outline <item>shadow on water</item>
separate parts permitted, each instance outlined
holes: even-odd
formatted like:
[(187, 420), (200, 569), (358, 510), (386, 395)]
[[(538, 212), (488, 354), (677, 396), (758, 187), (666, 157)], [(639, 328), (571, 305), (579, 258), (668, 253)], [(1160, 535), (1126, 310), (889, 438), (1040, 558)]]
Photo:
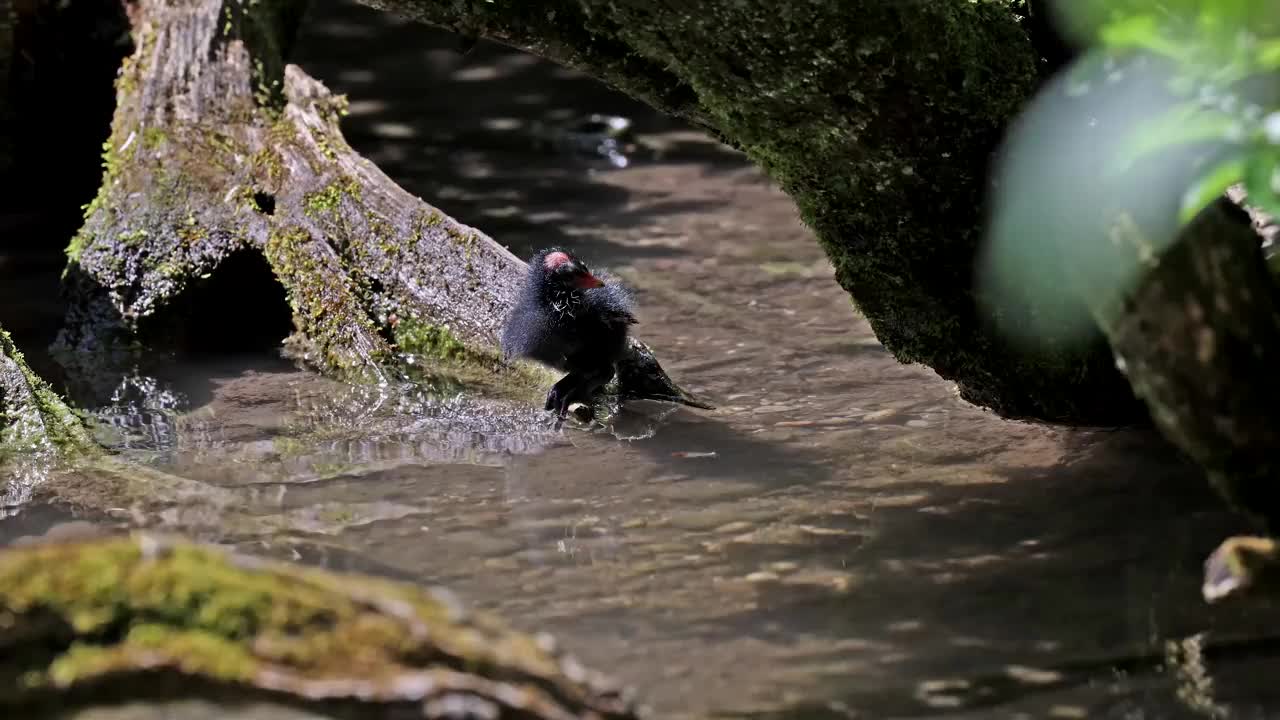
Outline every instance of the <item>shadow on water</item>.
[[(601, 180), (610, 170), (601, 158), (558, 151), (538, 139), (591, 114), (621, 115), (633, 121), (633, 130), (657, 146), (633, 158), (633, 167), (654, 160), (699, 163), (706, 174), (748, 167), (743, 157), (589, 78), (483, 40), (465, 55), (457, 51), (458, 36), (344, 2), (314, 15), (304, 29), (296, 62), (353, 101), (342, 128), (352, 144), (409, 190), (462, 221), (475, 225), (524, 258), (537, 248), (558, 244), (576, 247), (588, 258), (614, 263), (656, 254), (679, 254), (671, 249), (612, 242), (606, 230), (612, 226), (644, 226), (673, 213), (708, 211), (724, 208), (722, 202), (674, 198), (636, 208), (627, 189)], [(576, 228), (597, 227), (594, 231), (568, 233), (562, 224), (571, 218)], [(376, 98), (397, 97), (393, 104)]]
[(665, 410), (644, 424), (651, 434), (630, 444), (630, 449), (657, 465), (663, 465), (699, 478), (733, 478), (753, 481), (775, 489), (791, 484), (806, 484), (821, 482), (830, 476), (830, 468), (825, 465), (819, 452), (794, 445), (780, 444), (757, 438), (716, 417), (685, 409), (665, 406)]
[(207, 404), (215, 397), (215, 378), (254, 373), (265, 375), (296, 372), (296, 364), (281, 357), (281, 342), (293, 331), (292, 312), (284, 291), (260, 253), (243, 250), (223, 260), (213, 272), (192, 283), (166, 304), (163, 311), (145, 319), (135, 335), (126, 331), (119, 311), (107, 300), (108, 292), (73, 263), (65, 276), (69, 292), (91, 300), (71, 308), (47, 359), (43, 376), (75, 407), (86, 409), (98, 419), (98, 439), (112, 449), (165, 449), (177, 441), (176, 415)]
[[(778, 637), (819, 636), (853, 648), (825, 652), (826, 671), (816, 694), (777, 711), (732, 713), (756, 718), (1055, 717), (1265, 717), (1280, 695), (1262, 679), (1280, 670), (1280, 603), (1264, 598), (1212, 609), (1198, 601), (1202, 561), (1223, 536), (1251, 529), (1240, 518), (1227, 515), (1195, 466), (1171, 455), (1163, 439), (1146, 431), (1070, 432), (1064, 460), (1040, 468), (1000, 468), (1001, 481), (979, 485), (920, 484), (918, 500), (872, 511), (873, 539), (858, 549), (856, 590), (843, 597), (802, 593), (777, 585), (761, 597), (760, 608), (719, 619), (709, 630), (722, 639), (776, 628)], [(1211, 682), (1186, 677), (1188, 672), (1206, 672), (1223, 667), (1228, 678), (1215, 696)], [(870, 668), (854, 660), (868, 648), (874, 653)]]

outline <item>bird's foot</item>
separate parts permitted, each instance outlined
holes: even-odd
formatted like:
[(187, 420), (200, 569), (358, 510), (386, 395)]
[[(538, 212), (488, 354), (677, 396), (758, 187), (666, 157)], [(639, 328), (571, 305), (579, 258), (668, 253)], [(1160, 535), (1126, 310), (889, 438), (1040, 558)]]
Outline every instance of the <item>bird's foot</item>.
[(566, 415), (569, 407), (575, 400), (581, 389), (581, 381), (579, 377), (571, 372), (556, 382), (548, 392), (544, 408), (546, 410), (555, 410), (559, 419), (563, 419)]
[[(591, 375), (583, 376), (570, 373), (557, 382), (549, 391), (544, 406), (544, 410), (555, 410), (557, 414), (557, 427), (567, 416), (571, 407), (581, 405), (573, 414), (582, 421), (587, 423), (593, 414), (592, 399), (603, 383), (599, 380), (599, 376)], [(610, 379), (605, 376), (604, 381)], [(583, 420), (584, 415), (588, 420)]]
[(587, 403), (575, 401), (570, 403), (564, 412), (558, 416), (553, 426), (556, 431), (560, 430), (567, 419), (571, 417), (578, 423), (582, 425), (589, 425), (595, 420), (595, 407)]
[(569, 407), (573, 404), (572, 392), (567, 392), (557, 387), (552, 387), (547, 396), (544, 409), (549, 411), (554, 410), (558, 421), (563, 421), (567, 416)]

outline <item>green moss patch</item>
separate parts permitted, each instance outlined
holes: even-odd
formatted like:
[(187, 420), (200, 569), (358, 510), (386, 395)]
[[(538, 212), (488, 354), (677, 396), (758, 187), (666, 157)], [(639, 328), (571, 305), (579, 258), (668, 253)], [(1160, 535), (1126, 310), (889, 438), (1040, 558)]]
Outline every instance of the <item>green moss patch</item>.
[(30, 370), (8, 333), (0, 329), (0, 459), (7, 455), (45, 450), (54, 450), (64, 453), (89, 452), (95, 447), (81, 420), (53, 391), (47, 384)]
[(503, 397), (530, 401), (540, 399), (538, 395), (545, 392), (557, 378), (551, 371), (529, 363), (507, 364), (496, 350), (475, 347), (462, 342), (446, 327), (421, 323), (407, 319), (399, 319), (392, 330), (395, 345), (402, 355), (412, 356), (411, 368), (415, 367), (426, 373), (454, 377), (462, 386), (472, 386)]
[(631, 716), (618, 698), (596, 694), (581, 678), (567, 678), (560, 658), (490, 618), (473, 616), (435, 595), (406, 585), (263, 562), (168, 538), (138, 535), (94, 542), (27, 547), (0, 551), (0, 646), (7, 648), (8, 666), (0, 671), (0, 706), (20, 707), (77, 690), (90, 693), (108, 678), (113, 692), (171, 673), (187, 678), (177, 692), (200, 693), (207, 685), (267, 690), (305, 701), (421, 702), (453, 687), (509, 711), (522, 708), (521, 717), (578, 717), (590, 710), (602, 718)]
[(304, 205), (308, 214), (313, 216), (338, 210), (344, 197), (359, 198), (361, 187), (355, 180), (348, 178), (331, 183), (320, 191), (307, 194), (304, 198)]

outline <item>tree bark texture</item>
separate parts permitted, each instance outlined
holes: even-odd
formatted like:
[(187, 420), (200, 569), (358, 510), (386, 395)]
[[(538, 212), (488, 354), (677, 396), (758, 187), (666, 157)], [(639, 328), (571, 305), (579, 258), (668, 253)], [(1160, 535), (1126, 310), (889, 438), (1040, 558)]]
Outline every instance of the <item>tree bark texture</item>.
[(805, 221), (813, 228), (834, 265), (838, 282), (849, 292), (883, 344), (902, 361), (923, 363), (959, 384), (963, 397), (1006, 414), (1079, 421), (1114, 421), (1137, 418), (1142, 410), (1117, 372), (1102, 336), (1086, 349), (1050, 349), (1027, 355), (1006, 343), (974, 301), (974, 261), (981, 238), (989, 159), (1007, 124), (1038, 85), (1042, 54), (1057, 56), (1057, 49), (1035, 48), (1008, 0), (940, 0), (936, 2), (715, 0), (692, 5), (644, 0), (559, 0), (547, 3), (508, 3), (483, 0), (361, 0), (367, 4), (468, 35), (489, 37), (587, 72), (742, 149), (794, 198)]
[(1280, 304), (1248, 213), (1225, 197), (1206, 208), (1165, 252), (1157, 254), (1137, 224), (1122, 218), (1113, 226), (1111, 248), (1138, 258), (1146, 267), (1140, 284), (1120, 298), (1089, 292), (1095, 315), (1104, 328), (1136, 392), (1149, 405), (1152, 416), (1164, 434), (1207, 471), (1213, 483), (1233, 504), (1263, 518), (1273, 532), (1280, 528), (1280, 464), (1275, 453), (1280, 444), (1280, 426), (1275, 423), (1280, 402), (1280, 376), (1273, 372), (1276, 357), (1280, 355)]
[[(288, 345), (297, 357), (328, 373), (376, 380), (442, 372), (531, 398), (549, 386), (546, 371), (503, 363), (497, 349), (501, 325), (524, 274), (524, 263), (482, 232), (460, 224), (406, 192), (348, 146), (338, 127), (346, 102), (284, 59), (306, 3), (292, 0), (142, 0), (133, 7), (135, 53), (125, 63), (117, 83), (117, 103), (99, 196), (87, 208), (84, 226), (70, 246), (66, 283), (72, 305), (58, 346), (65, 361), (82, 365), (138, 337), (150, 343), (167, 339), (181, 346), (232, 342), (257, 333), (293, 333)], [(635, 340), (619, 371), (620, 395), (700, 404), (672, 383), (643, 343)], [(282, 286), (293, 318), (282, 332), (269, 310), (283, 303)]]

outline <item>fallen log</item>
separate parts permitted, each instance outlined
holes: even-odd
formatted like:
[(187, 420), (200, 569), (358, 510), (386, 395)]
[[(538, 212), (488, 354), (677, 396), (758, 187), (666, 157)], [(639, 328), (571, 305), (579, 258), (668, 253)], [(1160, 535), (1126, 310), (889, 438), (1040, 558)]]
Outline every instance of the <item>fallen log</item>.
[[(291, 355), (324, 372), (346, 378), (381, 381), (446, 375), (500, 394), (538, 400), (551, 381), (547, 370), (505, 363), (497, 350), (501, 324), (512, 303), (525, 264), (494, 240), (405, 192), (346, 143), (338, 126), (347, 104), (285, 59), (305, 3), (293, 1), (145, 0), (130, 7), (136, 51), (124, 64), (117, 82), (117, 106), (105, 152), (103, 182), (69, 251), (66, 281), (70, 309), (56, 348), (61, 361), (89, 375), (109, 355), (141, 344), (225, 349), (236, 342), (291, 333), (286, 345)], [(707, 407), (673, 383), (644, 343), (635, 340), (618, 371), (619, 397), (656, 399)]]

